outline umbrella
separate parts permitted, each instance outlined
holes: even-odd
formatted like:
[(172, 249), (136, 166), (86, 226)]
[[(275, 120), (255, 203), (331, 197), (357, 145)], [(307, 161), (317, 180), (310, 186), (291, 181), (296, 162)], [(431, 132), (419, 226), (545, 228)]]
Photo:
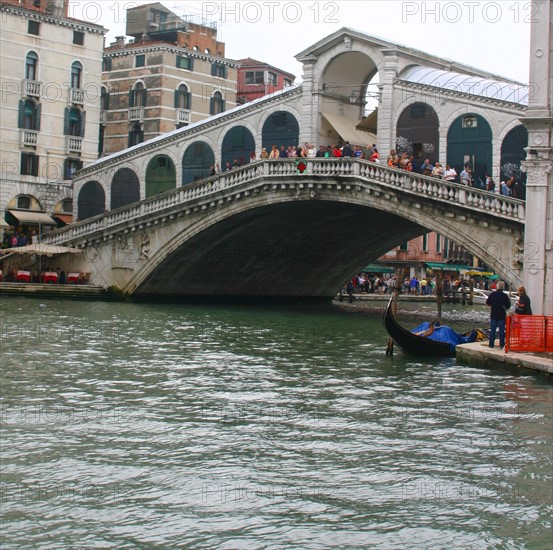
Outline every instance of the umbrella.
[(71, 253), (83, 253), (81, 249), (63, 246), (50, 245), (38, 243), (34, 243), (26, 246), (10, 248), (1, 250), (1, 254), (26, 254), (45, 255), (50, 257), (57, 255)]

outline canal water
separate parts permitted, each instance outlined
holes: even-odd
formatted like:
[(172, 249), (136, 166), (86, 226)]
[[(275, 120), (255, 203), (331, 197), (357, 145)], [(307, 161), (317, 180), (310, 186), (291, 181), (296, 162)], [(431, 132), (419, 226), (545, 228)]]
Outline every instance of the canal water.
[[(7, 298), (1, 299), (1, 548), (234, 548), (549, 549), (552, 543), (553, 387), (546, 377), (509, 370), (461, 366), (452, 359), (422, 360), (384, 352), (387, 339), (379, 313), (334, 305), (282, 307), (107, 303)], [(449, 306), (444, 316), (486, 323), (484, 308)]]

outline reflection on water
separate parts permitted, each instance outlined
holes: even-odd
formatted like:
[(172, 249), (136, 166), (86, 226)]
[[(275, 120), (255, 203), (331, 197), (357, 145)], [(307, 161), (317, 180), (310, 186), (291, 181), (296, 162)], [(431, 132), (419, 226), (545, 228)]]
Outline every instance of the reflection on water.
[[(454, 359), (420, 361), (402, 355), (384, 356), (387, 337), (381, 325), (381, 314), (333, 306), (291, 307), (248, 307), (64, 302), (9, 298), (0, 302), (2, 357), (1, 413), (2, 441), (2, 546), (8, 548), (148, 547), (237, 548), (326, 548), (330, 547), (415, 548), (550, 548), (553, 393), (548, 379), (499, 369), (473, 368), (457, 365)], [(456, 306), (464, 315), (460, 322), (487, 322), (487, 309)], [(428, 314), (420, 304), (406, 304), (402, 319)], [(444, 317), (459, 315), (444, 307)]]

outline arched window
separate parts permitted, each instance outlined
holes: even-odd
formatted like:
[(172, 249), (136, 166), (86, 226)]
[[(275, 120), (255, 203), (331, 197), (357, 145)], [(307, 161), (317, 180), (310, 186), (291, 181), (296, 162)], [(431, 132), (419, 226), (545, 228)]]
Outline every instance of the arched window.
[(72, 64), (71, 69), (71, 74), (70, 87), (76, 89), (82, 88), (81, 87), (82, 67), (81, 63), (76, 61)]
[(36, 53), (31, 51), (27, 54), (26, 58), (25, 71), (25, 79), (30, 80), (37, 80), (38, 57)]
[(175, 92), (175, 108), (182, 109), (191, 109), (191, 95), (189, 91), (187, 85), (181, 84)]
[(147, 92), (145, 88), (143, 83), (138, 82), (135, 86), (129, 93), (129, 107), (146, 107), (146, 94)]
[(138, 144), (144, 142), (144, 133), (141, 126), (139, 122), (135, 122), (132, 127), (129, 133), (128, 140), (128, 146), (130, 147)]
[(36, 111), (37, 113), (36, 104), (31, 100), (26, 100), (24, 104), (24, 119), (23, 126), (25, 129), (34, 130), (36, 129)]
[(218, 114), (224, 112), (225, 108), (225, 102), (220, 92), (215, 92), (211, 100), (210, 110), (210, 114)]

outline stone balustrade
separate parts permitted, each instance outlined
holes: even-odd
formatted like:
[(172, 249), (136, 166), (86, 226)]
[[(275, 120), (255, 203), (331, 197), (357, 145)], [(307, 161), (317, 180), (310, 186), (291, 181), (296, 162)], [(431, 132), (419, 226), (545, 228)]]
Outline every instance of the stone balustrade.
[[(130, 224), (137, 225), (157, 214), (163, 215), (172, 210), (185, 212), (224, 197), (248, 190), (257, 185), (273, 184), (302, 187), (307, 180), (311, 183), (322, 175), (326, 180), (320, 183), (341, 189), (340, 182), (331, 179), (335, 177), (350, 179), (352, 185), (374, 189), (375, 184), (389, 190), (399, 190), (407, 196), (424, 198), (492, 215), (524, 224), (525, 213), (523, 201), (454, 183), (358, 159), (291, 159), (259, 160), (234, 170), (228, 171), (193, 184), (177, 188), (132, 204), (68, 226), (43, 236), (43, 242), (50, 244), (60, 244), (74, 241), (109, 228), (114, 229), (118, 226), (128, 228)], [(303, 171), (300, 163), (306, 164)]]

